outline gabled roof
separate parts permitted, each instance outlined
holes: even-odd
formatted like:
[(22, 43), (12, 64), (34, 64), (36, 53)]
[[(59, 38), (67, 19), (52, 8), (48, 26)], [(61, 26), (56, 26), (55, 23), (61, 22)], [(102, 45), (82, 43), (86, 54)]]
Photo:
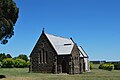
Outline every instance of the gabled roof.
[(79, 47), (78, 45), (78, 47), (80, 51), (80, 55), (81, 53), (80, 57), (84, 57), (88, 58), (88, 56), (84, 50), (81, 46)]
[(45, 33), (45, 34), (54, 48), (56, 51), (58, 55), (62, 55), (71, 54), (71, 52), (73, 48), (74, 44), (72, 40), (70, 39), (65, 38), (56, 36), (49, 34)]

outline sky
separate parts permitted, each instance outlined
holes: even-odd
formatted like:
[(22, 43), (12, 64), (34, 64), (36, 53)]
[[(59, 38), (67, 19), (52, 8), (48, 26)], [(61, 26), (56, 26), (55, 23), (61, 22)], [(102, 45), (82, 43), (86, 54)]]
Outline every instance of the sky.
[(20, 54), (25, 54), (29, 56), (37, 41), (41, 34), (43, 28), (45, 28), (45, 32), (47, 33), (56, 35), (68, 38), (72, 37), (75, 42), (76, 42), (78, 46), (82, 46), (86, 52), (89, 56), (90, 60), (97, 60), (116, 61), (120, 61), (120, 0), (14, 0), (19, 8), (19, 17), (14, 28), (14, 32), (15, 32), (14, 36), (10, 39), (9, 38), (9, 42), (5, 45), (0, 44), (0, 53), (3, 53), (10, 54), (14, 57), (19, 55)]

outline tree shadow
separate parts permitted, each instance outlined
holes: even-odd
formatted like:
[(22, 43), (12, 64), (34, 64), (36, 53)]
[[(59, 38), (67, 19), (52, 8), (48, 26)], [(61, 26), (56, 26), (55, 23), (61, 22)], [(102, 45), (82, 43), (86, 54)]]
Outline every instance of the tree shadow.
[(0, 75), (0, 79), (5, 78), (6, 78), (5, 75)]

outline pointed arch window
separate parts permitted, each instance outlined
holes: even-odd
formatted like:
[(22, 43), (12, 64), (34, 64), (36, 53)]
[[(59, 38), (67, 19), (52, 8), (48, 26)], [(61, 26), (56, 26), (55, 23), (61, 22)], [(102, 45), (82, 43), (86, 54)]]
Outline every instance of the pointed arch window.
[(39, 51), (38, 56), (38, 62), (40, 65), (41, 61), (41, 51)]
[(43, 48), (42, 51), (42, 55), (43, 53), (42, 58), (42, 63), (46, 62), (45, 61), (45, 53)]
[(46, 50), (46, 57), (45, 55), (46, 59), (45, 58), (47, 64), (48, 60), (48, 52)]
[(44, 41), (41, 45), (41, 48), (38, 55), (38, 63), (41, 64), (39, 63), (44, 64), (45, 62), (45, 65), (48, 61), (48, 53), (45, 48), (44, 43)]

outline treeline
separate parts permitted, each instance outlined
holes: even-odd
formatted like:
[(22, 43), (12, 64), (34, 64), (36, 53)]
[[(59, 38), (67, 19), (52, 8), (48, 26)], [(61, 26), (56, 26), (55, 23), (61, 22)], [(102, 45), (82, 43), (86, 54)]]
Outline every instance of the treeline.
[(13, 67), (18, 68), (20, 68), (29, 67), (30, 63), (29, 59), (28, 59), (27, 55), (23, 54), (20, 54), (19, 56), (11, 58), (13, 57), (9, 54), (1, 53), (0, 54), (0, 67), (3, 68), (15, 68)]

